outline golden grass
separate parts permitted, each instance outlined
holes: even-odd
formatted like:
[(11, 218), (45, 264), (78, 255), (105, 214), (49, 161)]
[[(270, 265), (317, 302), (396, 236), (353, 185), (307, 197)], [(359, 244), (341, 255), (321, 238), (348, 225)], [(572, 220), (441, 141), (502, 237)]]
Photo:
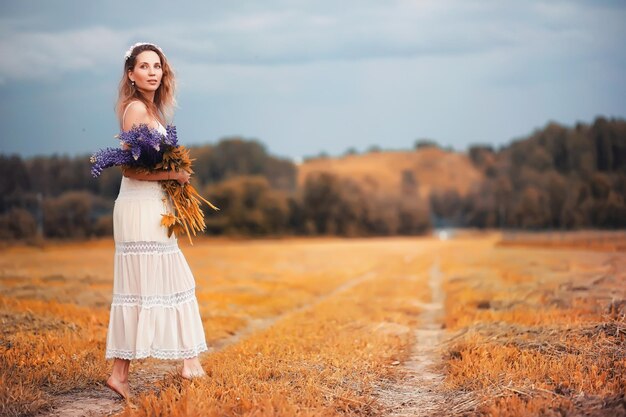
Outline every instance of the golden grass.
[(448, 330), (456, 332), (447, 347), (447, 389), (458, 392), (472, 392), (477, 400), (474, 414), (502, 416), (593, 414), (602, 415), (623, 415), (623, 394), (626, 390), (626, 323), (623, 310), (615, 309), (614, 300), (624, 300), (626, 255), (620, 254), (559, 250), (541, 251), (531, 248), (505, 248), (488, 245), (476, 245), (470, 248), (464, 246), (463, 259), (449, 258), (445, 264), (447, 301), (446, 308), (446, 322)]
[(626, 251), (626, 232), (622, 230), (606, 230), (602, 231), (586, 230), (581, 231), (545, 232), (513, 232), (505, 234), (499, 245), (504, 246), (513, 246), (565, 248), (576, 248), (586, 250), (594, 250), (608, 252), (621, 252)]
[[(444, 323), (449, 334), (443, 357), (446, 373), (444, 391), (451, 397), (473, 398), (457, 411), (470, 415), (551, 415), (572, 414), (609, 415), (619, 412), (625, 388), (626, 363), (624, 310), (626, 258), (623, 253), (589, 252), (496, 246), (497, 235), (480, 236), (458, 234), (459, 238), (441, 242), (428, 238), (353, 239), (296, 239), (249, 241), (197, 239), (192, 246), (180, 243), (196, 279), (197, 293), (208, 344), (216, 349), (200, 358), (209, 378), (189, 382), (169, 373), (149, 385), (137, 371), (163, 372), (155, 360), (133, 361), (129, 380), (136, 394), (133, 404), (118, 410), (125, 416), (171, 415), (176, 416), (284, 416), (385, 415), (375, 390), (380, 381), (403, 381), (401, 366), (408, 358), (422, 304), (431, 301), (427, 274), (438, 257), (446, 294)], [(36, 248), (10, 247), (0, 255), (0, 415), (34, 415), (73, 393), (85, 391), (104, 397), (110, 394), (103, 385), (110, 367), (103, 357), (112, 285), (113, 246), (110, 240)]]
[(29, 415), (46, 408), (50, 405), (51, 396), (86, 387), (99, 382), (106, 377), (107, 365), (101, 358), (104, 343), (106, 318), (103, 311), (97, 312), (71, 305), (63, 305), (53, 302), (43, 302), (36, 300), (17, 301), (1, 296), (0, 301), (0, 316), (2, 320), (2, 336), (0, 344), (0, 414), (9, 416), (14, 415)]
[[(424, 239), (349, 241), (334, 240), (239, 242), (206, 243), (183, 248), (196, 278), (198, 296), (209, 344), (219, 346), (221, 341), (243, 330), (248, 330), (248, 336), (201, 358), (210, 378), (190, 383), (166, 374), (156, 391), (137, 386), (136, 408), (125, 408), (124, 415), (151, 415), (162, 413), (173, 415), (298, 415), (371, 414), (378, 408), (371, 392), (370, 382), (391, 375), (397, 366), (391, 364), (404, 357), (418, 310), (413, 304), (424, 292), (424, 278), (418, 274), (430, 263), (427, 258), (418, 255), (428, 244)], [(1, 304), (7, 324), (2, 347), (2, 378), (4, 390), (0, 392), (4, 415), (27, 415), (55, 404), (55, 396), (74, 390), (101, 388), (109, 369), (103, 355), (109, 308), (98, 308), (98, 297), (84, 298), (83, 303), (93, 302), (91, 306), (70, 304), (63, 291), (85, 290), (84, 262), (102, 262), (89, 268), (101, 271), (113, 260), (112, 246), (92, 244), (83, 254), (81, 245), (29, 250), (16, 249), (0, 260), (4, 276), (0, 277)], [(273, 320), (271, 327), (256, 331), (248, 327), (257, 319)], [(30, 287), (29, 291), (15, 292), (16, 286), (4, 278), (19, 275), (20, 288)], [(73, 263), (70, 267), (63, 256), (73, 253)], [(41, 279), (54, 274), (55, 280)]]

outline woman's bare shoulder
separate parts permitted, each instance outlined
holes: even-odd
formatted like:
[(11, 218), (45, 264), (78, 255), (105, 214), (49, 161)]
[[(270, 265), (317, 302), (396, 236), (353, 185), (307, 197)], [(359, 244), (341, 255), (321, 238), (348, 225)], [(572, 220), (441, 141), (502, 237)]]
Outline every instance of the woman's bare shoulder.
[(131, 129), (133, 125), (138, 125), (143, 123), (150, 124), (151, 120), (148, 110), (146, 106), (143, 102), (135, 100), (129, 103), (127, 106), (123, 122), (123, 130), (127, 130)]

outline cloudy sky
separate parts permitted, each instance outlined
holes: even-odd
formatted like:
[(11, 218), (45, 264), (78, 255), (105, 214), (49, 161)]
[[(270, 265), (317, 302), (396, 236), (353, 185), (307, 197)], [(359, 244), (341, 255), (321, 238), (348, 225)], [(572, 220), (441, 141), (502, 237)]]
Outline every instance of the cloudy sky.
[(119, 129), (113, 110), (126, 49), (137, 41), (149, 41), (161, 46), (177, 73), (179, 105), (174, 119), (182, 144), (214, 143), (225, 137), (241, 136), (263, 142), (272, 154), (296, 159), (322, 152), (337, 156), (351, 146), (362, 152), (374, 144), (386, 149), (411, 149), (416, 139), (428, 138), (461, 151), (474, 143), (506, 144), (554, 121), (567, 125), (592, 121), (598, 116), (626, 118), (626, 1), (544, 1), (462, 0), (222, 1), (67, 1), (3, 0), (0, 4), (0, 153), (17, 153), (27, 157), (39, 154), (85, 155), (105, 146), (118, 146), (113, 137)]

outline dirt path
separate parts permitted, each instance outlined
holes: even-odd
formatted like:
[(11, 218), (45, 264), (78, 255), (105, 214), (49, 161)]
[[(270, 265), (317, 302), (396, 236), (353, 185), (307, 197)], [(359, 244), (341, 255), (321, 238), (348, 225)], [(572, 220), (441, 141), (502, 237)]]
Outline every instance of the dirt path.
[[(451, 410), (450, 399), (444, 396), (440, 388), (444, 378), (440, 357), (440, 346), (445, 334), (443, 327), (444, 307), (445, 296), (442, 285), (443, 279), (438, 256), (432, 264), (428, 276), (428, 284), (430, 288), (430, 303), (425, 303), (418, 300), (415, 304), (422, 310), (418, 317), (420, 325), (413, 332), (414, 341), (409, 360), (405, 362), (400, 370), (402, 376), (400, 380), (381, 384), (377, 389), (380, 403), (387, 408), (387, 417), (409, 417), (447, 415)], [(405, 263), (411, 260), (405, 258)]]

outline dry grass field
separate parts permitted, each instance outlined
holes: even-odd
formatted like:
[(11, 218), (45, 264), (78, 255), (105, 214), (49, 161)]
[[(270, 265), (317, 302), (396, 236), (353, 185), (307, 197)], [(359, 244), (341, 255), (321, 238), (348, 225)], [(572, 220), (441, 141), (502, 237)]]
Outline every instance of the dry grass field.
[(450, 152), (437, 148), (432, 147), (411, 151), (384, 151), (368, 153), (347, 155), (336, 158), (322, 158), (309, 160), (299, 165), (297, 179), (299, 187), (303, 185), (307, 177), (313, 173), (322, 171), (334, 174), (341, 178), (349, 178), (356, 181), (365, 189), (374, 189), (394, 194), (401, 192), (402, 172), (412, 172), (418, 183), (418, 191), (420, 196), (426, 200), (433, 189), (455, 189), (461, 196), (466, 195), (472, 186), (478, 183), (483, 179), (483, 175), (472, 163), (468, 156), (462, 153)]
[(7, 247), (0, 252), (0, 415), (76, 416), (83, 415), (159, 416), (408, 416), (427, 415), (562, 416), (573, 415), (624, 416), (626, 383), (626, 252), (605, 246), (527, 244), (524, 240), (502, 242), (499, 234), (465, 234), (444, 241), (433, 237), (362, 239), (196, 240), (193, 247), (178, 239), (196, 279), (198, 300), (210, 351), (200, 357), (209, 377), (188, 382), (175, 374), (180, 363), (148, 359), (131, 362), (130, 381), (134, 396), (130, 403), (120, 401), (103, 385), (111, 365), (103, 359), (111, 296), (114, 246), (112, 240), (33, 247)]

